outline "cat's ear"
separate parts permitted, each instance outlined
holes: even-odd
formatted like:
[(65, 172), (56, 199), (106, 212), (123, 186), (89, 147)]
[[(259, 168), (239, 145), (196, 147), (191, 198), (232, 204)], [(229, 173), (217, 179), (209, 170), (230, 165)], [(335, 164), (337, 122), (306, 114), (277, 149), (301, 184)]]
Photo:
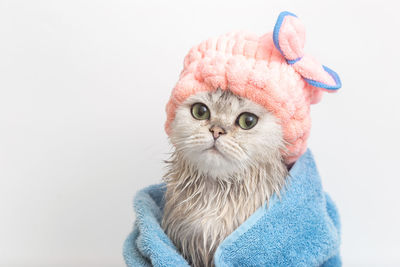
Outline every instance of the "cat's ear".
[[(329, 68), (319, 63), (316, 59), (309, 55), (304, 53), (305, 37), (305, 30), (304, 26), (297, 16), (284, 10), (278, 17), (273, 33), (273, 41), (275, 46), (286, 60), (303, 78), (310, 85), (328, 92), (334, 92), (341, 87), (341, 82), (338, 74)], [(321, 97), (321, 93), (315, 92), (311, 103), (315, 103), (319, 101)]]

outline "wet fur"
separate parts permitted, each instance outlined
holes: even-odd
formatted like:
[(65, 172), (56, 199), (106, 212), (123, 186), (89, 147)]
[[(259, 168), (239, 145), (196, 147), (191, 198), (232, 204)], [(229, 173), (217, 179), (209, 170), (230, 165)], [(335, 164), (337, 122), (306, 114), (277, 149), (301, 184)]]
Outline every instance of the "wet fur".
[[(170, 141), (174, 149), (169, 160), (165, 161), (167, 165), (167, 171), (164, 177), (167, 187), (162, 227), (181, 253), (192, 266), (213, 266), (213, 257), (216, 249), (221, 242), (241, 224), (274, 193), (278, 194), (284, 184), (287, 173), (287, 168), (283, 162), (282, 153), (285, 148), (281, 128), (276, 118), (269, 112), (261, 106), (247, 99), (236, 96), (228, 90), (217, 89), (213, 92), (202, 92), (190, 97), (178, 107), (175, 118), (171, 125)], [(256, 114), (259, 118), (256, 126), (249, 130), (244, 130), (235, 124), (237, 116), (245, 111)], [(193, 118), (190, 111), (191, 105), (197, 102), (205, 103), (211, 111), (211, 119), (201, 121)], [(227, 133), (216, 139), (215, 144), (218, 151), (208, 149), (214, 145), (214, 140), (209, 130), (214, 124), (223, 127)]]

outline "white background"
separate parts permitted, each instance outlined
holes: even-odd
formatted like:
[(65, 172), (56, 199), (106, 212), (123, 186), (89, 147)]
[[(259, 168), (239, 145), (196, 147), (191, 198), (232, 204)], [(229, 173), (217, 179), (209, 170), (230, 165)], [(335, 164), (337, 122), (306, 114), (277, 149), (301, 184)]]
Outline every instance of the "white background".
[(399, 6), (396, 1), (194, 1), (147, 1), (120, 0), (38, 1), (0, 0), (0, 266), (123, 266), (122, 243), (133, 226), (134, 214), (131, 206), (134, 193), (145, 186), (160, 182), (164, 169), (163, 161), (171, 150), (164, 130), (165, 106), (182, 66), (184, 56), (192, 46), (205, 39), (233, 30), (245, 29), (261, 35), (272, 30), (279, 12), (285, 10), (295, 13), (303, 20), (307, 30), (306, 51), (340, 74), (344, 87), (336, 94), (324, 95), (323, 101), (312, 109), (313, 125), (309, 146), (315, 155), (325, 188), (336, 202), (341, 214), (342, 226), (342, 253), (345, 266), (400, 266), (399, 149), (400, 123), (399, 52)]

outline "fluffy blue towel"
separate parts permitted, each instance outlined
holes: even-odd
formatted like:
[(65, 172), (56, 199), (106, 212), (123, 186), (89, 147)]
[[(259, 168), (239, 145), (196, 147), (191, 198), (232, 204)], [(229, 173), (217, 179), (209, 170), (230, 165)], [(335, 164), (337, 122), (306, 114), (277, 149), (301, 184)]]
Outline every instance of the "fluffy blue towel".
[[(328, 195), (323, 191), (319, 175), (311, 151), (307, 150), (291, 169), (287, 185), (282, 192), (281, 200), (275, 194), (271, 199), (268, 206), (264, 204), (218, 246), (214, 257), (216, 267), (235, 266), (341, 266), (341, 262), (339, 254), (340, 234), (340, 225), (337, 209)], [(161, 183), (146, 188), (138, 192), (134, 201), (134, 207), (137, 216), (133, 230), (124, 243), (124, 259), (128, 267), (147, 266), (189, 266), (187, 262), (180, 254), (159, 225), (162, 218), (164, 202), (165, 184)]]

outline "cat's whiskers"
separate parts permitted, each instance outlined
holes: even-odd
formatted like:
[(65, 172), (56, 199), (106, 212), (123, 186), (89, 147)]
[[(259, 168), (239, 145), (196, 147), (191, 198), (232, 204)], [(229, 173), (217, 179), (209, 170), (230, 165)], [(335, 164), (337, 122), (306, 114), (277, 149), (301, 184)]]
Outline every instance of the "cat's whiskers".
[[(163, 178), (167, 185), (162, 226), (177, 248), (192, 266), (212, 266), (215, 250), (222, 240), (233, 231), (242, 223), (275, 192), (278, 192), (283, 185), (286, 176), (284, 163), (282, 163), (280, 149), (283, 143), (280, 127), (273, 116), (269, 115), (268, 111), (247, 99), (238, 97), (228, 91), (217, 90), (212, 93), (202, 93), (188, 98), (185, 103), (177, 109), (175, 119), (171, 124), (171, 131), (170, 140), (175, 149), (167, 162), (168, 168)], [(258, 112), (259, 121), (254, 130), (243, 130), (235, 123), (236, 117), (244, 111)], [(196, 120), (192, 115), (189, 107), (195, 102), (204, 102), (210, 110), (210, 120)], [(213, 140), (210, 129), (214, 124), (225, 130), (218, 138)], [(216, 151), (209, 150), (214, 144)]]
[(204, 141), (209, 141), (209, 138), (208, 138), (203, 134), (196, 137), (182, 138), (181, 138), (178, 140), (173, 142), (174, 145), (178, 147), (181, 146), (187, 145), (194, 144), (197, 142)]

